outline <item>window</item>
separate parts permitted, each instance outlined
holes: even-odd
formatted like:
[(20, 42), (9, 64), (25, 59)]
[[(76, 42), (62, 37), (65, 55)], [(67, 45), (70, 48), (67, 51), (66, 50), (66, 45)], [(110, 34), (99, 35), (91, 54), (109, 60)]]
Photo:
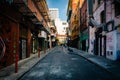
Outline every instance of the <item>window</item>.
[(98, 0), (98, 6), (100, 4), (101, 0)]
[(120, 3), (116, 0), (115, 1), (115, 17), (119, 15), (120, 15)]
[(61, 24), (66, 25), (66, 23), (64, 22)]
[(115, 30), (114, 25), (114, 21), (111, 21), (107, 22), (106, 26), (106, 30), (109, 32), (113, 30), (114, 28)]
[(66, 27), (62, 28), (65, 30), (66, 30)]
[(100, 15), (101, 23), (104, 23), (105, 21), (105, 12), (103, 10)]

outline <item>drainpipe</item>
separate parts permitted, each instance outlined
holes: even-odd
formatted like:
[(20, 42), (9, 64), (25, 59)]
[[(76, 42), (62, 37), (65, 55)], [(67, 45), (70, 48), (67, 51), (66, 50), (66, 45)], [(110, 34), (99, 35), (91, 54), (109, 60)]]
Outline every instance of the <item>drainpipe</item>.
[[(88, 6), (87, 7), (89, 20), (89, 22), (91, 18), (93, 18), (93, 1), (91, 0), (87, 0), (87, 4)], [(89, 49), (88, 47), (88, 53), (89, 51), (90, 45), (88, 41), (88, 45)], [(89, 40), (90, 42), (90, 38), (89, 36)], [(88, 22), (88, 27), (89, 25), (89, 24)], [(90, 32), (90, 29), (89, 30)], [(90, 37), (90, 34), (89, 35)]]
[(80, 9), (80, 23), (79, 21), (80, 25), (80, 31), (79, 35), (80, 43), (80, 50), (82, 50), (81, 45), (82, 45), (81, 41), (80, 37), (81, 39), (81, 32), (82, 34), (81, 27), (81, 7)]
[(93, 4), (92, 0), (87, 0), (88, 4), (87, 2), (88, 6), (88, 12), (89, 18), (93, 17)]
[(104, 39), (104, 49), (103, 47), (104, 51), (104, 57), (106, 57), (106, 31), (105, 33), (106, 29), (106, 0), (104, 0), (104, 12), (105, 20), (104, 25), (105, 23), (103, 30), (102, 35)]
[(104, 10), (105, 22), (104, 31), (106, 31), (106, 0), (104, 0)]

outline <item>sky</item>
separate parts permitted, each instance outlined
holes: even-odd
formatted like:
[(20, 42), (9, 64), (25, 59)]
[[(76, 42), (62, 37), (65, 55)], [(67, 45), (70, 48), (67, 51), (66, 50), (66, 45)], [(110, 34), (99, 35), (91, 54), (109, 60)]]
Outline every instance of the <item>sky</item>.
[(46, 0), (47, 4), (48, 4), (48, 8), (58, 8), (59, 10), (59, 18), (62, 20), (67, 20), (67, 15), (66, 17), (68, 3), (68, 0)]

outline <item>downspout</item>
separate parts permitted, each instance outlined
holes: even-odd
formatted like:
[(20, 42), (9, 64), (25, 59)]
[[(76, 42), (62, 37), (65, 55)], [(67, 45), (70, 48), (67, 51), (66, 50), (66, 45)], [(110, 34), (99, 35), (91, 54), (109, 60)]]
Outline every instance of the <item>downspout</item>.
[(93, 17), (93, 5), (92, 0), (87, 0), (88, 2), (88, 11), (89, 19)]
[(103, 47), (104, 51), (104, 57), (106, 57), (106, 37), (105, 33), (106, 35), (105, 31), (107, 30), (106, 23), (106, 0), (104, 0), (104, 10), (105, 22), (103, 23), (105, 23), (102, 36), (103, 36), (104, 40), (104, 49)]
[(105, 25), (103, 30), (106, 31), (106, 0), (104, 0), (104, 11), (105, 21)]
[[(92, 17), (93, 19), (93, 1), (91, 0), (87, 0), (87, 7), (89, 20), (89, 22)], [(88, 34), (89, 36), (88, 47), (88, 51), (89, 53), (90, 43), (89, 45), (90, 39), (90, 34)], [(90, 33), (89, 25), (89, 23), (88, 21), (88, 27)]]
[(80, 9), (80, 33), (79, 37), (80, 41), (80, 50), (82, 50), (82, 46), (81, 48), (82, 45), (81, 38), (81, 32), (82, 34), (81, 27), (81, 7)]

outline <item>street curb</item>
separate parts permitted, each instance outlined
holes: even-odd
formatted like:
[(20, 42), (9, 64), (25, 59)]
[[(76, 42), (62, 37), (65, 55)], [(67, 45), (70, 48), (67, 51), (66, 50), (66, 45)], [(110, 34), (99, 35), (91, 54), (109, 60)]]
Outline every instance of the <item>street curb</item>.
[(45, 54), (41, 59), (36, 62), (38, 63), (36, 63), (30, 68), (26, 71), (18, 78), (15, 80), (19, 80), (26, 74), (34, 67), (43, 59), (52, 51), (52, 49), (47, 52), (42, 54)]
[[(74, 48), (71, 48), (74, 51), (73, 49), (77, 50), (77, 51), (79, 51), (80, 53), (75, 52), (75, 54), (80, 56), (82, 57), (93, 64), (94, 64), (100, 68), (103, 69), (112, 75), (113, 75), (114, 80), (120, 80), (120, 77), (119, 76), (117, 76), (111, 72), (111, 71), (96, 63), (97, 63), (82, 55), (80, 50), (78, 50)], [(86, 54), (87, 53), (88, 54), (87, 52), (81, 51)], [(118, 78), (116, 79), (116, 78)], [(94, 55), (93, 55), (94, 56)], [(119, 79), (118, 79), (119, 78)]]
[(37, 64), (36, 62), (33, 66), (30, 67), (32, 68), (30, 68), (26, 71), (18, 78), (15, 80), (19, 80), (27, 73), (35, 66), (39, 63), (39, 61), (43, 59), (45, 56), (39, 60), (38, 60)]
[[(27, 73), (34, 67), (43, 59), (47, 56), (48, 52), (47, 54), (45, 53), (47, 55), (45, 55), (40, 59), (32, 66), (30, 67), (32, 68), (30, 68), (26, 71), (18, 78), (15, 80), (19, 80)], [(43, 52), (43, 54), (44, 54), (44, 53)]]
[[(112, 77), (116, 79), (114, 80), (120, 80), (115, 78), (120, 78), (114, 74), (113, 73), (102, 66), (89, 59), (83, 56), (82, 57), (84, 58), (88, 61), (94, 64), (100, 68), (103, 69), (108, 72), (112, 75), (114, 76)], [(78, 53), (78, 55), (79, 55), (79, 54)], [(81, 56), (81, 55), (80, 54), (80, 56)]]

